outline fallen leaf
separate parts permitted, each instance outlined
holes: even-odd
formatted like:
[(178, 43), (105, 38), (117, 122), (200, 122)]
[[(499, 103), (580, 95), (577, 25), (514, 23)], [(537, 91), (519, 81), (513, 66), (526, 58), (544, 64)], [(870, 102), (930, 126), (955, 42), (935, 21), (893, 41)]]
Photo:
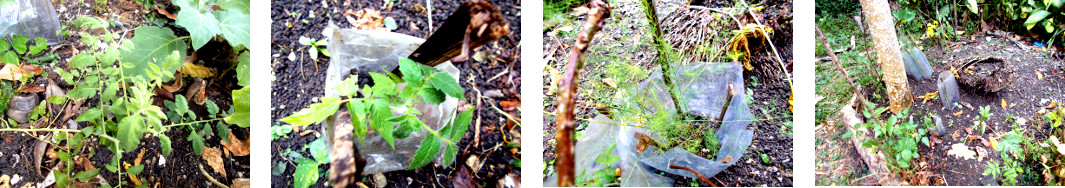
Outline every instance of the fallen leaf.
[(982, 160), (983, 158), (987, 156), (987, 150), (981, 147), (976, 147), (975, 149), (978, 157)]
[(19, 89), (18, 92), (23, 93), (37, 93), (44, 92), (46, 88), (44, 86), (36, 85), (25, 85)]
[(250, 152), (249, 147), (250, 149), (250, 142), (238, 139), (233, 133), (233, 131), (230, 131), (229, 138), (229, 142), (224, 142), (220, 143), (229, 151), (236, 156), (247, 156)]
[[(143, 184), (135, 174), (127, 173), (127, 174), (130, 179), (135, 185), (140, 186)], [(133, 166), (126, 162), (122, 162), (124, 166), (125, 170), (127, 170), (127, 171)]]
[(1001, 105), (1003, 109), (1009, 108), (1008, 107), (1007, 102), (1003, 99), (1001, 99)]
[(141, 165), (142, 160), (144, 155), (145, 149), (144, 151), (143, 147), (137, 156), (134, 161), (134, 166)]
[(250, 179), (248, 178), (237, 178), (239, 179), (234, 179), (230, 187), (233, 188), (250, 188)]
[(160, 13), (164, 15), (168, 18), (173, 19), (177, 19), (177, 16), (174, 15), (170, 13), (164, 9), (159, 8), (157, 5), (153, 5), (154, 8)]
[(952, 149), (948, 151), (948, 155), (953, 155), (957, 158), (974, 159), (975, 159), (974, 155), (977, 154), (973, 151), (968, 149), (968, 147), (962, 143), (952, 144)]
[(562, 76), (558, 70), (551, 66), (546, 66), (548, 71), (548, 75), (550, 75), (551, 83), (549, 87), (547, 88), (549, 92), (545, 94), (547, 95), (552, 95), (556, 93), (558, 89), (558, 86), (561, 80)]
[(317, 131), (313, 130), (305, 130), (305, 131), (300, 133), (299, 135), (302, 136), (306, 136), (308, 134), (314, 133)]
[(611, 88), (617, 88), (617, 84), (615, 82), (612, 78), (606, 78), (602, 80), (604, 81), (603, 82), (608, 86)]
[(730, 155), (726, 155), (723, 159), (718, 162), (725, 163), (731, 163), (732, 161), (732, 157)]
[(960, 132), (957, 130), (953, 133), (952, 138), (955, 139), (956, 139), (960, 136)]
[(473, 169), (470, 170), (474, 171), (478, 171), (481, 170), (482, 166), (484, 165), (484, 161), (481, 161), (477, 155), (471, 155), (469, 156), (471, 157), (467, 158), (466, 165)]
[(959, 111), (954, 113), (954, 114), (951, 115), (955, 117), (962, 115), (960, 114), (963, 114), (963, 110), (959, 110)]
[(997, 139), (996, 139), (993, 137), (989, 137), (990, 143), (990, 148), (992, 149), (996, 149), (997, 151)]
[(1044, 108), (1049, 109), (1051, 109), (1055, 107), (1056, 105), (1056, 101), (1053, 101)]
[(25, 64), (20, 67), (24, 70), (23, 71), (29, 72), (33, 72), (35, 76), (36, 75), (39, 75), (43, 70), (43, 69), (29, 64)]
[(180, 68), (180, 72), (184, 73), (187, 75), (195, 77), (205, 78), (209, 78), (214, 76), (215, 75), (209, 68), (202, 65), (198, 65), (194, 63), (189, 62), (185, 62), (183, 66)]
[(355, 21), (350, 23), (357, 29), (364, 30), (386, 30), (385, 25), (384, 26), (385, 21), (384, 17), (380, 13), (380, 11), (365, 8), (356, 12), (348, 11), (347, 14), (351, 14), (355, 16)]
[(13, 80), (18, 80), (25, 76), (26, 72), (21, 69), (17, 69), (12, 66), (17, 66), (12, 64), (11, 64), (7, 64), (0, 68), (0, 79)]
[(916, 97), (924, 100), (923, 101), (922, 103), (924, 103), (928, 101), (933, 99), (937, 99), (938, 97), (938, 91), (934, 92), (931, 92), (927, 93), (922, 96), (921, 96)]
[(185, 96), (187, 101), (194, 102), (195, 104), (202, 105), (204, 104), (206, 98), (205, 94), (205, 90), (206, 84), (204, 80), (200, 78), (196, 78), (191, 84), (187, 90)]
[(521, 103), (520, 101), (501, 101), (500, 103), (500, 107), (505, 111), (513, 111), (519, 108)]
[(1056, 136), (1051, 136), (1050, 139), (1055, 146), (1057, 151), (1061, 154), (1065, 155), (1065, 144), (1060, 143), (1059, 139), (1056, 138)]
[[(972, 129), (971, 127), (967, 127), (964, 129), (967, 134), (972, 134)], [(970, 141), (971, 139), (973, 137), (970, 137)]]
[(222, 154), (220, 150), (216, 148), (211, 147), (207, 147), (203, 149), (201, 154), (201, 158), (206, 161), (209, 166), (217, 173), (221, 174), (224, 178), (227, 176), (224, 168), (223, 160), (221, 154)]
[(183, 79), (179, 79), (185, 76), (180, 76), (181, 73), (176, 73), (175, 78), (170, 84), (162, 84), (162, 88), (167, 91), (172, 93), (178, 91), (184, 86)]

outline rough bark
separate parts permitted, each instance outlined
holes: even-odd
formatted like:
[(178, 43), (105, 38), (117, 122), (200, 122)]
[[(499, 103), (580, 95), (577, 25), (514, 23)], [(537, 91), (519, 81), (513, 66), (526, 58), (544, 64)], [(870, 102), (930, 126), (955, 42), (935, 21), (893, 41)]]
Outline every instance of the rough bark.
[(566, 187), (575, 186), (574, 182), (575, 178), (574, 173), (573, 137), (576, 125), (574, 113), (576, 98), (575, 98), (579, 76), (579, 72), (583, 65), (583, 54), (587, 50), (594, 35), (602, 28), (610, 14), (610, 8), (608, 2), (601, 0), (592, 0), (589, 4), (589, 9), (587, 17), (587, 21), (583, 24), (581, 32), (577, 34), (577, 40), (572, 51), (564, 74), (560, 83), (560, 94), (558, 99), (557, 122), (557, 129), (556, 136), (558, 143), (556, 150), (556, 168), (558, 171), (559, 186)]
[(889, 109), (893, 112), (897, 113), (902, 110), (908, 108), (913, 102), (908, 85), (908, 81), (906, 76), (896, 31), (895, 32), (893, 17), (887, 0), (861, 0), (862, 14), (867, 16), (866, 22), (873, 39), (873, 47), (878, 56), (877, 60), (883, 72), (883, 79), (888, 93), (889, 103)]
[(685, 105), (684, 99), (680, 92), (677, 89), (673, 81), (675, 74), (670, 64), (671, 57), (675, 54), (672, 50), (670, 45), (663, 38), (657, 14), (653, 0), (643, 0), (642, 2), (649, 25), (653, 31), (652, 35), (658, 54), (657, 58), (655, 59), (662, 69), (663, 75), (663, 83), (669, 92), (675, 108), (678, 114), (687, 114), (688, 111)]

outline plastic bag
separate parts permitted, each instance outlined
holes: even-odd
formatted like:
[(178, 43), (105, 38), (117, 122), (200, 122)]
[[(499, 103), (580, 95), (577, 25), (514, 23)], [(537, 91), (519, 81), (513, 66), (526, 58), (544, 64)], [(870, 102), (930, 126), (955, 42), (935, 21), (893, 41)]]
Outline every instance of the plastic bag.
[(922, 51), (922, 50), (916, 47), (913, 47), (908, 50), (903, 48), (900, 52), (903, 57), (906, 72), (909, 77), (916, 80), (921, 81), (931, 79), (933, 71), (927, 58)]
[[(687, 177), (695, 178), (694, 174), (685, 170), (673, 169), (668, 166), (674, 165), (687, 167), (697, 171), (705, 177), (712, 177), (737, 161), (741, 158), (753, 139), (753, 131), (746, 128), (754, 119), (746, 102), (745, 86), (742, 78), (743, 67), (739, 62), (721, 63), (705, 63), (701, 62), (690, 65), (673, 66), (675, 76), (675, 83), (680, 85), (687, 107), (692, 114), (710, 119), (716, 119), (725, 103), (729, 85), (733, 86), (733, 97), (723, 119), (725, 123), (715, 131), (721, 147), (716, 155), (717, 159), (711, 161), (693, 154), (683, 149), (675, 148), (663, 153), (659, 150), (647, 150), (640, 157), (640, 162), (658, 170)], [(649, 103), (654, 105), (644, 107), (646, 113), (651, 114), (658, 110), (675, 111), (673, 104), (663, 83), (661, 68), (651, 74), (651, 79), (646, 80), (637, 86), (641, 89), (641, 94), (650, 99)], [(635, 141), (634, 137), (624, 135), (620, 138)], [(632, 152), (636, 151), (634, 144)]]
[[(597, 115), (583, 132), (588, 133), (577, 142), (574, 155), (576, 176), (582, 172), (590, 174), (607, 166), (593, 162), (609, 144), (617, 144), (613, 154), (620, 157), (620, 162), (608, 166), (622, 169), (621, 186), (638, 186), (643, 187), (672, 186), (673, 179), (658, 175), (659, 171), (695, 178), (694, 174), (687, 171), (668, 168), (670, 164), (687, 167), (697, 171), (705, 177), (711, 177), (740, 160), (753, 138), (753, 130), (746, 129), (754, 118), (747, 105), (744, 83), (742, 77), (743, 65), (737, 62), (723, 63), (701, 63), (674, 66), (676, 81), (681, 86), (686, 105), (690, 112), (699, 116), (716, 119), (725, 103), (728, 85), (733, 85), (734, 96), (724, 117), (725, 123), (715, 132), (721, 144), (716, 160), (712, 161), (695, 155), (678, 147), (665, 152), (651, 146), (641, 154), (636, 153), (637, 141), (634, 136), (636, 132), (648, 134), (653, 139), (660, 143), (664, 143), (665, 139), (633, 122), (617, 122), (602, 115)], [(660, 110), (674, 111), (674, 107), (663, 83), (661, 69), (657, 69), (651, 74), (650, 78), (639, 84), (637, 94), (646, 99), (637, 101), (649, 116)], [(551, 175), (545, 182), (545, 186), (557, 186), (557, 175)], [(719, 162), (726, 158), (732, 159), (725, 163)], [(615, 124), (633, 125), (635, 126), (615, 126)]]
[(50, 0), (0, 0), (0, 37), (7, 37), (14, 34), (18, 34), (31, 39), (39, 37), (47, 40), (49, 45), (57, 44), (61, 40), (61, 36), (57, 35), (56, 31), (60, 30), (60, 26), (56, 12)]
[[(340, 96), (333, 88), (354, 70), (362, 74), (369, 72), (385, 73), (398, 67), (399, 58), (407, 57), (411, 53), (425, 40), (420, 38), (392, 32), (349, 29), (341, 29), (331, 22), (329, 26), (323, 30), (323, 34), (330, 41), (327, 49), (331, 55), (325, 86), (325, 96)], [(361, 155), (367, 162), (363, 170), (364, 175), (407, 169), (416, 151), (427, 134), (427, 131), (415, 131), (407, 138), (394, 140), (395, 150), (375, 131), (366, 135), (363, 143), (356, 143)], [(444, 102), (438, 105), (422, 103), (416, 103), (411, 106), (423, 113), (416, 116), (434, 130), (450, 123), (454, 118), (458, 104), (458, 99), (448, 96)], [(451, 62), (446, 62), (434, 67), (447, 73), (458, 80), (459, 71)], [(323, 121), (323, 125), (335, 125), (337, 114)], [(333, 126), (322, 126), (328, 138), (333, 138), (332, 130)], [(331, 139), (325, 139), (327, 144), (331, 146)], [(396, 85), (402, 90), (405, 83)], [(435, 161), (439, 163), (442, 157), (438, 156)], [(340, 121), (340, 123), (350, 123), (350, 121)], [(403, 112), (392, 111), (397, 115)]]

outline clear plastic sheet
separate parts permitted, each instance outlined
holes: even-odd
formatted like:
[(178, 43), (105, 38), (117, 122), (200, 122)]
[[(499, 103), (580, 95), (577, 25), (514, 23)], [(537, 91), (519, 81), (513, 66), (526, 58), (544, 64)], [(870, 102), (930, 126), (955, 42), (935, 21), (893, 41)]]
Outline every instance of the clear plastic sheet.
[[(669, 165), (684, 166), (697, 171), (705, 177), (710, 178), (740, 160), (753, 138), (753, 131), (746, 128), (754, 119), (745, 101), (746, 97), (742, 73), (742, 64), (737, 62), (723, 63), (707, 63), (701, 62), (690, 65), (673, 65), (676, 77), (675, 82), (681, 86), (686, 105), (692, 114), (711, 119), (716, 119), (725, 103), (728, 85), (733, 85), (734, 96), (724, 117), (725, 122), (716, 132), (717, 138), (722, 142), (716, 160), (705, 159), (677, 147), (665, 152), (651, 146), (641, 154), (637, 154), (635, 132), (646, 133), (660, 143), (666, 142), (663, 138), (633, 122), (617, 122), (603, 115), (598, 115), (588, 123), (584, 136), (575, 145), (575, 173), (579, 174), (583, 172), (589, 174), (603, 168), (622, 168), (622, 175), (619, 179), (621, 186), (636, 186), (643, 187), (672, 186), (674, 180), (664, 176), (658, 175), (659, 171), (695, 178), (694, 174), (683, 170), (670, 169)], [(647, 99), (638, 101), (649, 117), (659, 110), (674, 111), (671, 99), (662, 81), (662, 70), (657, 68), (649, 78), (638, 85), (637, 94)], [(620, 162), (607, 166), (593, 162), (609, 144), (617, 144), (613, 154), (620, 157)], [(551, 175), (545, 182), (545, 186), (557, 186), (557, 175)], [(720, 162), (727, 157), (732, 159), (724, 163)]]
[(929, 62), (922, 50), (916, 47), (908, 49), (904, 49), (900, 51), (903, 57), (905, 65), (905, 69), (909, 77), (919, 81), (927, 80), (932, 78), (933, 71)]
[[(425, 39), (392, 32), (349, 29), (341, 29), (331, 22), (329, 26), (323, 30), (323, 34), (330, 41), (327, 49), (331, 55), (325, 86), (325, 96), (340, 96), (333, 88), (344, 79), (354, 70), (362, 74), (369, 72), (385, 73), (397, 67), (399, 58), (406, 57), (418, 47)], [(374, 131), (364, 136), (364, 142), (356, 144), (367, 163), (363, 170), (364, 175), (407, 169), (415, 152), (426, 135), (427, 131), (415, 131), (407, 138), (394, 140), (394, 149), (381, 137)], [(411, 106), (423, 113), (417, 117), (434, 129), (438, 129), (451, 122), (454, 118), (459, 99), (448, 96), (444, 102), (438, 105), (417, 103)], [(451, 62), (446, 62), (434, 67), (447, 73), (458, 80), (459, 71)], [(322, 122), (327, 138), (333, 138), (332, 130), (333, 126), (337, 121), (335, 115)], [(327, 145), (331, 145), (331, 139), (326, 139)], [(441, 159), (438, 155), (435, 161), (439, 163)], [(400, 91), (405, 84), (398, 84)], [(397, 115), (403, 111), (392, 111)], [(339, 123), (350, 123), (350, 121), (339, 121)]]
[(49, 45), (57, 44), (62, 39), (56, 35), (56, 31), (60, 29), (60, 26), (56, 12), (50, 0), (0, 0), (0, 37), (7, 37), (14, 34), (18, 34), (31, 39), (39, 37), (47, 40)]

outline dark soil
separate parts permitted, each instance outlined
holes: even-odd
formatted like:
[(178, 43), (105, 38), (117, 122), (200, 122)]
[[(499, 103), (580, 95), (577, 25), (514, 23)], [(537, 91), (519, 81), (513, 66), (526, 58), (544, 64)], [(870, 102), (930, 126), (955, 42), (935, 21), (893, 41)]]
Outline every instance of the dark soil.
[[(519, 41), (520, 23), (519, 19), (520, 5), (513, 1), (492, 1), (501, 11), (510, 26), (511, 34), (474, 51), (492, 51), (501, 54), (490, 62), (468, 62), (455, 64), (461, 72), (459, 81), (465, 90), (465, 101), (460, 102), (460, 108), (475, 107), (474, 120), (467, 133), (458, 144), (460, 150), (455, 165), (465, 165), (470, 156), (476, 155), (484, 165), (481, 169), (473, 169), (473, 182), (492, 188), (498, 180), (511, 173), (520, 179), (520, 149), (511, 146), (520, 147), (520, 126), (509, 126), (508, 119), (490, 106), (495, 106), (517, 118), (521, 116), (516, 109), (503, 108), (499, 103), (503, 101), (520, 102), (520, 73), (521, 67)], [(356, 11), (365, 8), (381, 11), (382, 16), (395, 18), (398, 27), (394, 32), (425, 38), (430, 34), (423, 1), (398, 1), (389, 9), (380, 1), (369, 1), (329, 3), (328, 9), (319, 2), (292, 1), (287, 2), (275, 2), (272, 9), (273, 29), (272, 67), (275, 78), (272, 84), (272, 121), (274, 125), (283, 124), (278, 120), (312, 104), (312, 100), (322, 96), (329, 58), (320, 55), (318, 61), (310, 60), (305, 47), (296, 42), (300, 36), (322, 39), (321, 30), (325, 28), (330, 19), (343, 29), (353, 27), (342, 15), (348, 10)], [(391, 172), (382, 174), (387, 180), (386, 185), (390, 187), (451, 187), (458, 166), (445, 167), (433, 164), (420, 169)], [(281, 156), (286, 149), (300, 151), (305, 157), (310, 154), (302, 150), (304, 145), (318, 139), (318, 134), (299, 136), (294, 132), (290, 137), (274, 140), (271, 147), (272, 165), (288, 165), (283, 176), (272, 176), (274, 187), (287, 187), (292, 185), (292, 175), (297, 164)], [(461, 1), (432, 1), (433, 29), (439, 27)], [(502, 97), (477, 97), (494, 90), (503, 93)], [(360, 183), (369, 186), (377, 185), (370, 174)], [(313, 187), (322, 187), (329, 180), (324, 174)], [(301, 130), (321, 130), (319, 125), (310, 125)], [(294, 62), (287, 58), (290, 54), (296, 57)], [(326, 164), (319, 169), (329, 169)]]
[[(227, 177), (214, 172), (199, 155), (193, 154), (192, 145), (185, 139), (189, 132), (183, 127), (174, 127), (164, 133), (170, 137), (172, 150), (170, 156), (162, 156), (158, 139), (152, 136), (143, 139), (140, 147), (134, 151), (129, 151), (124, 154), (121, 161), (131, 163), (136, 159), (139, 152), (144, 151), (143, 161), (144, 169), (137, 177), (149, 187), (178, 187), (182, 186), (205, 187), (213, 186), (200, 171), (198, 165), (203, 165), (212, 177), (227, 185), (237, 178), (249, 178), (250, 162), (249, 156), (222, 156)], [(76, 32), (96, 32), (75, 30), (71, 23), (76, 18), (93, 16), (111, 20), (121, 25), (109, 28), (113, 32), (129, 31), (124, 38), (132, 37), (134, 27), (156, 24), (146, 22), (142, 15), (150, 14), (157, 17), (164, 17), (157, 13), (147, 13), (142, 6), (130, 0), (110, 1), (107, 5), (92, 4), (88, 6), (77, 1), (53, 1), (61, 24), (68, 27), (73, 36), (67, 36), (44, 52), (53, 51), (59, 58), (54, 66), (66, 69), (65, 62), (74, 55), (74, 51), (87, 51), (91, 46), (82, 43)], [(40, 167), (33, 165), (34, 145), (39, 142), (34, 136), (23, 133), (4, 132), (0, 134), (3, 139), (0, 145), (0, 173), (8, 175), (18, 174), (22, 179), (15, 187), (42, 182), (60, 160), (47, 155), (43, 158)], [(235, 72), (231, 71), (206, 80), (206, 97), (216, 103), (222, 111), (229, 110), (231, 105), (231, 90), (240, 89), (236, 84)], [(200, 59), (205, 61), (205, 65), (217, 72), (229, 68), (232, 62), (214, 61), (215, 57), (221, 59), (234, 56), (230, 47), (223, 42), (213, 41), (200, 49)], [(113, 153), (99, 142), (100, 138), (90, 137), (84, 141), (83, 151), (74, 158), (87, 158), (88, 164), (95, 168), (102, 168), (111, 161)], [(30, 80), (32, 84), (43, 84), (50, 80), (56, 81), (63, 90), (68, 91), (74, 86), (69, 83), (64, 82), (47, 63), (36, 65), (48, 72), (49, 77), (36, 77)], [(120, 177), (107, 170), (101, 170), (100, 176), (113, 186), (117, 185), (120, 179), (130, 185), (129, 177), (124, 175)], [(210, 136), (205, 141), (205, 146), (224, 150), (219, 136)], [(231, 128), (231, 132), (242, 140), (247, 140), (249, 136), (248, 128)], [(173, 19), (161, 26), (174, 30), (177, 35), (188, 35), (185, 31), (173, 25)], [(190, 108), (202, 117), (207, 117), (205, 107), (190, 103)], [(98, 98), (87, 99), (83, 107), (90, 108), (95, 107), (100, 102)], [(162, 105), (163, 98), (156, 97), (156, 104), (163, 108), (164, 113), (169, 110)], [(78, 128), (84, 128), (92, 124), (87, 122), (81, 122)], [(49, 153), (56, 151), (56, 145), (48, 145)], [(161, 8), (174, 10), (177, 9), (160, 4)], [(182, 88), (174, 94), (184, 94), (186, 89)], [(106, 12), (97, 12), (93, 7), (100, 7)], [(42, 136), (46, 133), (41, 132), (37, 137)], [(76, 171), (86, 170), (79, 167)], [(164, 125), (172, 122), (163, 121)], [(166, 161), (160, 165), (160, 160)]]
[[(791, 95), (791, 89), (780, 73), (780, 66), (769, 47), (762, 50), (752, 51), (752, 64), (764, 70), (776, 70), (776, 73), (748, 71), (744, 73), (746, 86), (753, 91), (753, 103), (750, 107), (756, 119), (766, 119), (751, 124), (749, 128), (755, 131), (752, 144), (738, 162), (721, 173), (708, 179), (719, 186), (792, 186), (792, 144), (791, 127), (784, 124), (791, 121), (788, 99)], [(598, 56), (616, 56), (628, 63), (643, 67), (649, 70), (658, 67), (653, 61), (657, 53), (652, 46), (645, 43), (652, 36), (640, 33), (644, 30), (639, 27), (647, 26), (640, 3), (632, 1), (611, 2), (612, 14), (607, 25), (594, 38), (587, 57)], [(756, 12), (759, 20), (777, 31), (772, 38), (775, 45), (790, 73), (791, 37), (791, 1), (773, 1), (771, 2), (747, 2), (753, 4), (764, 3), (766, 10)], [(572, 32), (559, 30), (570, 25), (555, 23), (545, 23), (544, 46), (545, 60), (548, 66), (563, 73), (574, 40), (571, 33), (581, 29), (575, 25)], [(598, 70), (604, 69), (601, 65), (588, 61), (582, 70), (576, 107), (577, 124), (582, 125), (587, 123), (581, 120), (592, 117), (597, 110), (592, 104), (600, 103), (593, 94), (583, 93), (591, 85), (603, 85)], [(556, 118), (553, 114), (557, 109), (557, 95), (549, 93), (552, 77), (545, 69), (544, 81), (545, 95), (544, 120), (544, 161), (551, 165), (555, 163), (555, 146)], [(660, 18), (675, 9), (681, 9), (688, 2), (682, 1), (663, 1), (656, 4)], [(693, 179), (667, 174), (676, 181), (673, 186), (691, 186)], [(579, 23), (583, 23), (584, 15), (568, 15)], [(730, 19), (726, 28), (730, 31), (736, 27)], [(766, 154), (769, 159), (769, 164), (762, 162), (761, 154)], [(663, 34), (669, 30), (678, 28), (663, 28)], [(615, 43), (625, 43), (625, 46), (617, 47)], [(710, 185), (698, 182), (702, 187)], [(546, 170), (545, 174), (555, 172)], [(577, 131), (582, 131), (579, 125)], [(669, 38), (676, 36), (663, 36)]]

